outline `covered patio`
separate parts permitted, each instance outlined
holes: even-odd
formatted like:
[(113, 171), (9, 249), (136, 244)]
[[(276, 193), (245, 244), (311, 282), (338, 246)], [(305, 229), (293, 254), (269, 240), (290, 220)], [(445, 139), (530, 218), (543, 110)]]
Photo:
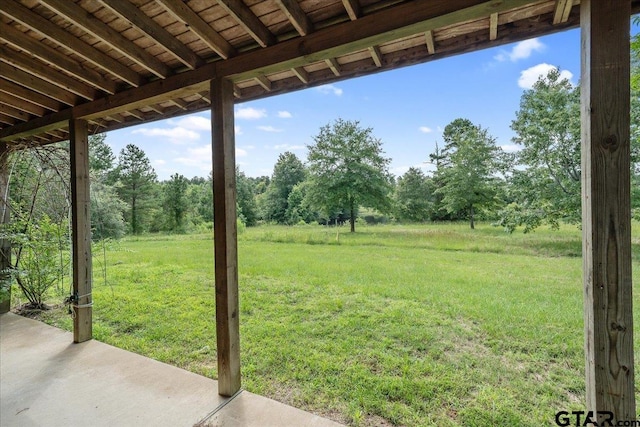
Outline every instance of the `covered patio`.
[[(439, 1), (367, 0), (99, 0), (4, 0), (0, 6), (0, 191), (4, 200), (2, 221), (9, 221), (6, 159), (11, 151), (69, 140), (71, 156), (74, 336), (9, 315), (2, 315), (2, 425), (6, 416), (32, 416), (37, 405), (22, 412), (18, 400), (36, 396), (27, 383), (47, 378), (70, 384), (77, 372), (116, 372), (137, 358), (92, 341), (92, 305), (101, 303), (92, 298), (92, 268), (88, 157), (88, 135), (210, 109), (212, 125), (214, 205), (216, 325), (218, 382), (197, 378), (178, 380), (169, 397), (192, 408), (189, 423), (201, 422), (211, 411), (241, 390), (236, 212), (234, 104), (527, 39), (580, 26), (582, 33), (582, 170), (586, 410), (613, 413), (616, 420), (636, 419), (633, 347), (631, 257), (629, 94), (630, 66), (629, 43), (629, 16), (640, 10), (640, 0), (443, 0)], [(88, 397), (78, 389), (56, 404), (58, 416), (75, 413), (70, 424), (109, 423), (113, 410), (101, 410), (98, 396), (83, 401), (88, 412), (75, 414), (76, 405)], [(261, 398), (243, 392), (222, 409), (222, 415), (251, 398), (252, 419), (269, 420), (270, 409)], [(149, 381), (142, 377), (112, 384), (121, 397), (136, 391), (147, 398), (159, 391), (141, 386)], [(56, 352), (39, 353), (39, 341), (54, 339), (52, 345), (70, 356), (54, 363)], [(0, 269), (9, 267), (10, 246), (0, 243)], [(156, 383), (173, 374), (171, 367), (161, 366)], [(182, 409), (158, 404), (170, 419)], [(132, 418), (157, 411), (131, 408)], [(24, 341), (26, 329), (43, 337)], [(303, 425), (325, 425), (322, 420), (310, 418)], [(230, 418), (223, 425), (250, 425)], [(33, 365), (30, 373), (20, 368), (28, 359)], [(104, 351), (111, 356), (97, 359), (89, 356)], [(202, 393), (189, 394), (190, 387), (201, 387)]]

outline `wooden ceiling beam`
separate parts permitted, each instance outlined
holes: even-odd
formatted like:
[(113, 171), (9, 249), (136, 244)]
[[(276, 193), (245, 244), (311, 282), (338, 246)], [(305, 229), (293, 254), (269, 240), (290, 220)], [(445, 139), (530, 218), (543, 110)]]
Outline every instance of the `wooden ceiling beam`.
[(10, 125), (8, 126), (12, 126), (15, 125), (16, 121), (16, 120), (4, 114), (0, 113), (0, 123)]
[(265, 76), (257, 76), (255, 79), (261, 87), (262, 86), (266, 91), (270, 92), (272, 89), (272, 82)]
[(293, 70), (292, 71), (296, 76), (302, 83), (307, 84), (309, 83), (310, 79), (309, 73), (302, 67), (295, 67), (291, 69)]
[(172, 55), (190, 69), (194, 69), (203, 64), (203, 60), (155, 21), (142, 12), (140, 9), (128, 1), (118, 0), (101, 0), (110, 10), (133, 25), (140, 31), (145, 34), (167, 50)]
[(265, 47), (273, 45), (277, 42), (276, 38), (262, 22), (242, 0), (218, 0), (219, 5), (229, 13), (247, 33), (249, 33), (260, 46)]
[(351, 20), (355, 20), (359, 18), (360, 17), (362, 13), (360, 5), (358, 0), (342, 0), (345, 8)]
[(377, 46), (373, 46), (368, 48), (369, 51), (374, 62), (377, 67), (382, 67), (383, 61), (382, 55), (379, 48)]
[(68, 50), (80, 56), (133, 86), (140, 86), (144, 82), (142, 77), (127, 67), (116, 60), (77, 38), (72, 34), (61, 28), (27, 8), (12, 0), (7, 0), (2, 3), (0, 11), (3, 14), (19, 22), (28, 28), (48, 38), (52, 41), (64, 47)]
[(497, 39), (498, 27), (498, 13), (492, 13), (490, 16), (490, 40), (492, 41)]
[(46, 65), (39, 61), (4, 46), (0, 45), (0, 61), (13, 66), (33, 75), (39, 78), (82, 97), (88, 100), (94, 100), (97, 96), (97, 91), (73, 78)]
[(8, 116), (24, 122), (28, 121), (30, 118), (29, 114), (14, 107), (0, 102), (0, 113), (4, 114)]
[(203, 100), (209, 104), (211, 104), (211, 98), (209, 92), (205, 91), (201, 92), (198, 93), (198, 94)]
[(314, 25), (306, 14), (301, 8), (297, 0), (275, 0), (283, 12), (291, 23), (301, 36), (305, 36), (314, 31)]
[(233, 46), (207, 23), (186, 4), (180, 0), (155, 0), (160, 4), (175, 17), (187, 25), (189, 29), (201, 38), (210, 48), (224, 59), (227, 59), (238, 54)]
[[(225, 61), (215, 61), (192, 71), (184, 72), (166, 79), (147, 83), (144, 87), (126, 90), (73, 108), (73, 117), (86, 119), (137, 108), (153, 103), (163, 102), (172, 97), (184, 97), (206, 89), (212, 76), (226, 76), (238, 82), (303, 66), (310, 63), (366, 49), (370, 46), (383, 44), (391, 41), (462, 22), (486, 18), (492, 13), (500, 13), (529, 4), (529, 0), (511, 0), (507, 2), (499, 0), (490, 0), (478, 4), (476, 0), (450, 0), (446, 2), (409, 2), (366, 15), (360, 19), (317, 30), (308, 36), (292, 38), (267, 48), (246, 52)], [(34, 119), (33, 123), (0, 130), (0, 140), (11, 140), (47, 124)], [(541, 34), (549, 29), (542, 28), (537, 34), (529, 29), (510, 38), (501, 38), (495, 42), (503, 43)], [(462, 47), (456, 52), (465, 52)], [(572, 21), (571, 26), (577, 25)]]
[(3, 66), (3, 77), (17, 84), (33, 90), (70, 106), (77, 105), (79, 100), (77, 96), (61, 88), (10, 65)]
[(9, 93), (3, 93), (0, 97), (0, 103), (12, 106), (24, 112), (40, 117), (46, 113), (46, 109), (21, 98), (15, 96)]
[(0, 38), (15, 47), (28, 52), (35, 57), (48, 64), (50, 64), (74, 76), (84, 82), (92, 86), (100, 89), (110, 94), (114, 94), (116, 90), (116, 84), (111, 80), (91, 69), (86, 68), (76, 62), (69, 57), (7, 24), (0, 21)]
[(341, 74), (341, 67), (340, 65), (335, 58), (332, 57), (325, 60), (325, 62), (327, 65), (336, 76), (340, 76)]
[(72, 23), (110, 46), (141, 66), (161, 78), (165, 78), (172, 74), (172, 70), (165, 64), (154, 56), (125, 37), (119, 32), (113, 29), (91, 14), (81, 7), (70, 1), (66, 0), (38, 0), (43, 4)]
[(185, 102), (179, 99), (171, 99), (170, 101), (171, 103), (184, 111), (187, 111), (188, 109), (188, 103)]
[(556, 25), (567, 21), (573, 6), (573, 0), (556, 0), (554, 12), (553, 24)]
[(59, 102), (51, 98), (36, 92), (34, 92), (24, 87), (0, 77), (0, 92), (14, 96), (44, 108), (55, 112), (60, 110), (64, 107)]

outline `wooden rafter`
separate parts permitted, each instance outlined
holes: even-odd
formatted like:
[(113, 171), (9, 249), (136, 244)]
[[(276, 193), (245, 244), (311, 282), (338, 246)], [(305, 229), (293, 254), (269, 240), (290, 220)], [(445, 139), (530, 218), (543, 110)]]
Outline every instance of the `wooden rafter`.
[(80, 80), (86, 83), (102, 90), (110, 94), (114, 94), (116, 90), (116, 84), (104, 76), (93, 70), (82, 66), (65, 55), (58, 51), (16, 29), (14, 27), (0, 21), (0, 39), (4, 40), (15, 47), (28, 52), (35, 57), (48, 64), (50, 64), (66, 72)]
[(7, 105), (12, 106), (22, 111), (39, 117), (43, 116), (47, 112), (44, 108), (28, 101), (17, 97), (10, 93), (3, 93), (0, 97), (0, 102)]
[(11, 126), (15, 124), (16, 122), (16, 120), (2, 113), (0, 113), (0, 123), (9, 125)]
[(67, 0), (41, 0), (39, 1), (52, 10), (61, 15), (78, 27), (98, 38), (123, 54), (133, 61), (145, 68), (159, 77), (164, 78), (171, 74), (171, 69), (165, 64), (131, 41), (126, 38), (121, 34), (98, 19), (81, 7)]
[(429, 54), (431, 55), (435, 54), (435, 46), (433, 32), (432, 30), (429, 30), (425, 32), (425, 41), (427, 48)]
[(359, 18), (361, 15), (361, 8), (358, 0), (343, 0), (343, 4), (351, 20), (355, 20)]
[(25, 87), (19, 85), (10, 81), (0, 78), (0, 90), (3, 94), (9, 94), (23, 100), (25, 100), (34, 104), (52, 111), (59, 111), (63, 106), (57, 101), (47, 96), (31, 91)]
[(296, 76), (302, 83), (307, 84), (309, 83), (310, 79), (309, 73), (302, 67), (295, 67), (291, 69), (293, 70), (292, 71)]
[(336, 76), (340, 76), (341, 74), (341, 67), (337, 60), (336, 59), (332, 57), (325, 60), (325, 61), (327, 65)]
[(556, 0), (554, 12), (553, 24), (555, 25), (566, 22), (570, 14), (573, 4), (573, 0)]
[(498, 26), (498, 13), (492, 13), (490, 16), (490, 40), (494, 40), (497, 38)]
[(185, 102), (179, 99), (171, 99), (170, 102), (177, 107), (184, 111), (187, 111), (188, 109), (188, 103)]
[(199, 92), (198, 94), (201, 98), (202, 99), (209, 104), (211, 104), (211, 98), (209, 92), (203, 91), (204, 92)]
[(272, 82), (265, 76), (257, 76), (255, 79), (258, 83), (261, 86), (267, 91), (271, 91), (272, 89)]
[(78, 105), (78, 97), (75, 95), (59, 87), (10, 65), (2, 66), (3, 70), (3, 76), (14, 83), (46, 95), (54, 99), (70, 106)]
[(36, 32), (39, 33), (76, 54), (80, 56), (133, 86), (140, 86), (143, 82), (143, 78), (135, 72), (114, 59), (77, 38), (73, 35), (23, 6), (12, 0), (7, 0), (2, 3), (0, 11), (3, 14), (19, 22), (23, 25)]
[(11, 65), (50, 83), (67, 90), (88, 100), (92, 100), (96, 98), (96, 90), (86, 85), (67, 75), (55, 70), (39, 61), (13, 50), (0, 45), (0, 60), (5, 63)]
[(30, 116), (29, 114), (14, 107), (1, 103), (0, 104), (0, 113), (5, 115), (16, 119), (20, 121), (24, 121), (25, 122), (29, 120)]
[(314, 31), (314, 26), (309, 18), (301, 8), (297, 1), (298, 0), (275, 0), (299, 34), (303, 36), (307, 35)]
[(164, 8), (184, 23), (188, 25), (189, 29), (201, 38), (203, 42), (207, 44), (210, 48), (224, 59), (237, 55), (237, 52), (233, 46), (207, 23), (186, 4), (180, 0), (155, 0), (164, 6)]
[(263, 47), (267, 47), (276, 43), (276, 38), (269, 30), (242, 0), (218, 0), (218, 2), (238, 23), (246, 31)]
[(382, 67), (383, 62), (382, 55), (379, 48), (377, 46), (373, 46), (368, 48), (369, 51), (373, 60), (377, 67)]
[(161, 26), (142, 12), (138, 8), (128, 1), (118, 0), (101, 0), (106, 6), (123, 19), (127, 20), (139, 30), (163, 47), (177, 59), (190, 69), (194, 69), (203, 64), (202, 59)]

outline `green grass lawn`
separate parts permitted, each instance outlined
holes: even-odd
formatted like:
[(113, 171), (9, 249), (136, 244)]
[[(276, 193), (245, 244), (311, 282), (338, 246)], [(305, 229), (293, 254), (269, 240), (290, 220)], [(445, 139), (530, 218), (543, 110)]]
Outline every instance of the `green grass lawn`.
[[(353, 235), (346, 228), (302, 227), (260, 227), (246, 230), (239, 238), (242, 373), (243, 388), (351, 425), (462, 426), (529, 426), (552, 425), (556, 411), (584, 409), (584, 374), (580, 231), (573, 227), (509, 235), (486, 224), (472, 232), (466, 224), (362, 227)], [(212, 239), (207, 235), (129, 238), (106, 246), (106, 258), (97, 249), (94, 264), (94, 335), (98, 340), (215, 378), (216, 366)], [(42, 316), (47, 322), (69, 329), (72, 323), (64, 310), (55, 310)], [(640, 232), (634, 227), (634, 284), (640, 280)], [(107, 265), (105, 284), (101, 267)], [(634, 305), (639, 306), (637, 290)]]

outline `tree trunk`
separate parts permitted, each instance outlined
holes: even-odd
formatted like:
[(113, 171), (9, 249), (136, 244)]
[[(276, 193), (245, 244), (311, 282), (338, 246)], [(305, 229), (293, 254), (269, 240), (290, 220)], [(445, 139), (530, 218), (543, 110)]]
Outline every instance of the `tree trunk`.
[(475, 229), (474, 220), (474, 209), (473, 205), (470, 205), (470, 227), (471, 229)]
[(355, 232), (355, 209), (353, 201), (350, 204), (350, 232)]

